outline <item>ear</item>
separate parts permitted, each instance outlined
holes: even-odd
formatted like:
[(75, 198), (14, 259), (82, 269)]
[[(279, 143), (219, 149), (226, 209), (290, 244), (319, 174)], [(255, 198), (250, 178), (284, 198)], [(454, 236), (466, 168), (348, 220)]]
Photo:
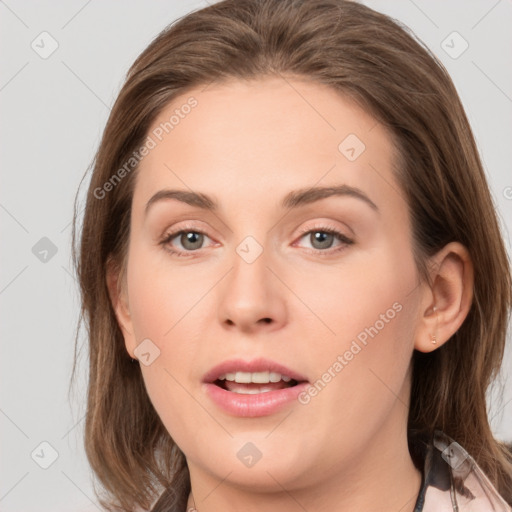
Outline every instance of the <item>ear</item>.
[(110, 299), (115, 312), (118, 324), (123, 334), (126, 348), (129, 354), (133, 359), (137, 359), (134, 353), (136, 346), (128, 299), (128, 292), (126, 278), (126, 272), (122, 269), (110, 258), (107, 263), (107, 269), (106, 278)]
[(470, 309), (473, 298), (474, 274), (473, 264), (468, 251), (463, 245), (457, 242), (450, 242), (432, 258), (430, 271), (431, 285), (424, 284), (421, 301), (420, 318), (416, 333), (414, 348), (422, 352), (431, 352), (446, 343), (462, 324)]

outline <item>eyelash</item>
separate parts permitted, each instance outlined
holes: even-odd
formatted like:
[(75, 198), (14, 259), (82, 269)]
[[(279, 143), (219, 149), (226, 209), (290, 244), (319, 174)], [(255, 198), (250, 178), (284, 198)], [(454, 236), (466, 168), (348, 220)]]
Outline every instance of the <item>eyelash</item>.
[[(307, 252), (311, 254), (322, 256), (328, 256), (343, 250), (348, 246), (353, 244), (354, 240), (350, 239), (346, 236), (337, 230), (326, 226), (314, 226), (316, 227), (300, 230), (300, 240), (307, 234), (315, 232), (320, 232), (334, 235), (338, 240), (342, 242), (342, 245), (332, 249), (323, 250), (317, 249), (309, 249)], [(192, 255), (200, 250), (190, 251), (178, 251), (170, 247), (170, 242), (176, 237), (184, 233), (195, 233), (207, 236), (209, 236), (202, 231), (192, 227), (185, 227), (183, 228), (166, 234), (160, 243), (168, 252), (178, 257), (195, 257)]]

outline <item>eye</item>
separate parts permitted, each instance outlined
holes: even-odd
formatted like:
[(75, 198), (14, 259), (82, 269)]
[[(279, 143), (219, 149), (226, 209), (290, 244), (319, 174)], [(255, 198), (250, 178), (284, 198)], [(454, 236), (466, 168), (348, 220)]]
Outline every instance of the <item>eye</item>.
[[(172, 232), (165, 235), (164, 239), (160, 242), (169, 252), (178, 256), (191, 256), (191, 253), (195, 252), (202, 248), (205, 237), (208, 238), (206, 234), (196, 229), (182, 229), (177, 231)], [(176, 250), (172, 243), (175, 238), (181, 245), (183, 249)]]
[[(308, 240), (313, 248), (312, 253), (326, 255), (345, 249), (349, 245), (353, 244), (355, 242), (346, 236), (338, 230), (324, 226), (318, 226), (312, 229), (311, 228), (300, 231), (302, 234), (301, 239), (306, 238), (306, 234), (309, 236)], [(341, 243), (332, 249), (333, 244), (337, 240)]]
[[(316, 227), (302, 230), (300, 240), (309, 236), (308, 239), (312, 248), (307, 251), (317, 255), (327, 256), (344, 249), (355, 242), (339, 231), (333, 228), (325, 226), (318, 226)], [(185, 228), (168, 233), (163, 238), (160, 243), (168, 252), (179, 257), (194, 257), (194, 253), (202, 249), (206, 238), (210, 239), (205, 233), (197, 229)], [(332, 247), (336, 240), (340, 243), (336, 246)], [(176, 247), (176, 243), (181, 244), (181, 249)]]

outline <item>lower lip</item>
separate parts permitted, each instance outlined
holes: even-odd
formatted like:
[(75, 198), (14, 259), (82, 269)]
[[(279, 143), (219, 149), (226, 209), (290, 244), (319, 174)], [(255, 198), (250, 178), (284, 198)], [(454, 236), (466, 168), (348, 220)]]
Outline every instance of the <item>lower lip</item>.
[(294, 401), (298, 399), (298, 395), (302, 392), (309, 386), (309, 382), (302, 382), (292, 387), (255, 394), (244, 394), (228, 391), (212, 383), (204, 383), (206, 392), (213, 402), (226, 412), (233, 415), (241, 417), (254, 417), (270, 415), (275, 413), (281, 410)]

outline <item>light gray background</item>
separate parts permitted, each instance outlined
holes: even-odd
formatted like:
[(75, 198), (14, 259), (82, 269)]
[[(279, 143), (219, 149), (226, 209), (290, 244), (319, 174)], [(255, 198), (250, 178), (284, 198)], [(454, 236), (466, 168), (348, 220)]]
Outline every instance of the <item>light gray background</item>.
[[(2, 336), (0, 414), (2, 441), (0, 477), (0, 511), (99, 511), (92, 489), (91, 474), (82, 447), (83, 421), (85, 402), (85, 357), (79, 371), (79, 385), (69, 404), (67, 396), (73, 353), (74, 330), (79, 309), (76, 283), (71, 271), (70, 242), (73, 198), (82, 175), (92, 159), (111, 106), (130, 64), (159, 31), (179, 16), (206, 5), (206, 1), (151, 1), (75, 0), (67, 2), (0, 0), (1, 77), (0, 82), (1, 128), (1, 155), (0, 224), (2, 243), (0, 278), (1, 332)], [(407, 24), (440, 57), (453, 78), (466, 109), (482, 155), (503, 228), (510, 255), (511, 247), (509, 232), (512, 221), (512, 130), (511, 1), (461, 0), (454, 1), (398, 0), (391, 2), (373, 0), (364, 3)], [(507, 386), (494, 392), (490, 405), (493, 429), (497, 438), (512, 441), (512, 356), (509, 342), (503, 378)], [(456, 30), (470, 45), (456, 60), (447, 54), (441, 45), (444, 40), (457, 52), (463, 42), (448, 36)], [(51, 39), (39, 35), (46, 30), (58, 44), (57, 50), (45, 60), (30, 46), (34, 40), (40, 52), (50, 50)], [(39, 443), (46, 441), (58, 452), (58, 459), (46, 470), (37, 465), (51, 462), (51, 449)], [(48, 253), (43, 262), (45, 241), (39, 242), (45, 236), (56, 246), (57, 254)]]

